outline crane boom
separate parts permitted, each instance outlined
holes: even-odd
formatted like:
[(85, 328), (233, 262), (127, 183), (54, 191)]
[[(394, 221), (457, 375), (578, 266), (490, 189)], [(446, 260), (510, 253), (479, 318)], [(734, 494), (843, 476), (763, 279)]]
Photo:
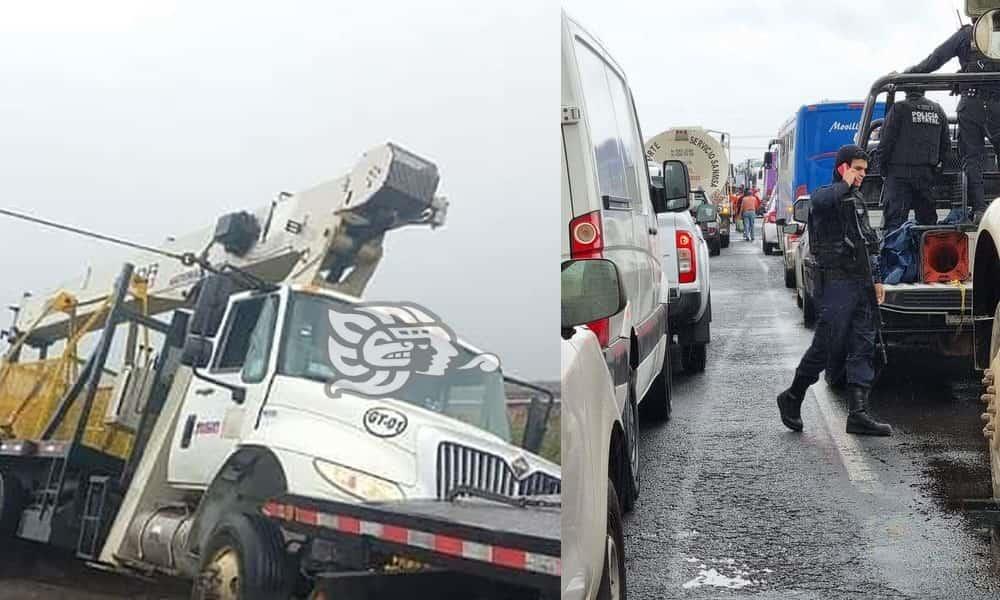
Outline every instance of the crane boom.
[[(283, 193), (269, 205), (256, 211), (224, 214), (215, 225), (169, 241), (161, 247), (162, 253), (142, 251), (129, 259), (146, 283), (148, 303), (144, 311), (151, 316), (189, 304), (205, 272), (204, 267), (169, 256), (196, 256), (218, 269), (226, 265), (238, 268), (263, 281), (317, 285), (360, 297), (382, 256), (382, 241), (386, 232), (408, 225), (443, 226), (448, 202), (435, 195), (439, 177), (436, 165), (389, 142), (366, 152), (349, 174), (294, 194)], [(120, 260), (112, 266), (88, 270), (83, 277), (64, 283), (50, 295), (23, 298), (15, 320), (14, 331), (27, 334), (26, 344), (41, 348), (66, 337), (104, 303), (120, 270)], [(66, 310), (66, 296), (73, 298), (72, 310)], [(56, 297), (63, 307), (52, 311)]]

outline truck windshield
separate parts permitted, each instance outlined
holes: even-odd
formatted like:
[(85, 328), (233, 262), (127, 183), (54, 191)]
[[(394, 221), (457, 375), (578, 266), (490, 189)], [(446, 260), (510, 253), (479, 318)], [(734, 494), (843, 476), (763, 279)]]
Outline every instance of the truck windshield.
[[(450, 368), (441, 375), (427, 375), (420, 372), (426, 366), (413, 366), (413, 370), (401, 369), (409, 375), (405, 385), (385, 396), (445, 415), (492, 433), (510, 444), (512, 438), (503, 378), (499, 370), (488, 372), (475, 368), (461, 370)], [(335, 366), (330, 353), (331, 342), (334, 335), (330, 319), (343, 319), (342, 313), (350, 310), (352, 305), (332, 298), (304, 293), (293, 294), (279, 358), (279, 372), (285, 375), (332, 383), (344, 376)], [(452, 344), (457, 355), (452, 357), (449, 364), (453, 367), (469, 363), (476, 355), (462, 347)], [(364, 362), (361, 353), (365, 352), (363, 339), (357, 343), (358, 363)]]

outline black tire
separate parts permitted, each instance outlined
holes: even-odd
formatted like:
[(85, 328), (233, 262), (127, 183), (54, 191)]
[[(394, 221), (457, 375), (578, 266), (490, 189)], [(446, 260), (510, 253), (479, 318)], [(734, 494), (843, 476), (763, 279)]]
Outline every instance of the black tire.
[(618, 497), (613, 482), (609, 480), (607, 485), (608, 491), (604, 567), (598, 590), (597, 600), (626, 600), (627, 596), (626, 573), (624, 559), (624, 552), (623, 519)]
[(669, 420), (672, 412), (672, 360), (670, 338), (668, 333), (664, 358), (660, 373), (657, 376), (640, 406), (642, 417), (661, 422)]
[(717, 256), (721, 254), (721, 242), (714, 242), (710, 247), (710, 256)]
[(803, 292), (803, 303), (802, 308), (804, 325), (807, 327), (811, 327), (815, 324), (817, 316), (814, 302), (807, 292)]
[(803, 303), (802, 296), (799, 292), (797, 288), (796, 291), (796, 304), (798, 308), (802, 309), (803, 307)]
[(785, 284), (786, 288), (792, 289), (796, 288), (796, 281), (794, 268), (792, 269), (785, 269)]
[(623, 420), (625, 427), (624, 467), (623, 471), (624, 483), (623, 507), (626, 512), (631, 511), (640, 495), (641, 483), (641, 476), (639, 460), (639, 420), (636, 387), (636, 372), (630, 371), (627, 403)]
[(19, 479), (9, 472), (0, 470), (0, 547), (7, 546), (1, 541), (10, 538), (16, 534), (23, 510), (26, 504), (28, 497)]
[(689, 373), (700, 373), (705, 370), (707, 362), (707, 344), (697, 343), (681, 347), (681, 359), (684, 370)]
[(727, 236), (726, 237), (722, 237), (720, 243), (722, 248), (728, 248), (730, 245), (730, 238), (731, 237)]
[(763, 234), (762, 236), (762, 250), (764, 255), (770, 255), (770, 247), (769, 245), (763, 237)]
[[(278, 527), (261, 515), (250, 515), (239, 513), (227, 513), (217, 524), (201, 554), (202, 562), (192, 592), (192, 600), (208, 600), (219, 595), (215, 592), (221, 586), (237, 586), (239, 600), (270, 600), (290, 597), (294, 574), (284, 547), (284, 540)], [(237, 581), (230, 577), (228, 582), (220, 580), (220, 565), (222, 560), (230, 561), (235, 556)]]

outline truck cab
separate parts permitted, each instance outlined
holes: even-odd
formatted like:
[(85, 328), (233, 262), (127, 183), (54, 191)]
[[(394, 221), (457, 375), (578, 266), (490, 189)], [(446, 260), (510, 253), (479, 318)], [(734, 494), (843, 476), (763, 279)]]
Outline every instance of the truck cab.
[(213, 336), (190, 339), (198, 349), (195, 376), (186, 390), (169, 456), (168, 481), (173, 487), (207, 489), (230, 457), (242, 446), (266, 447), (282, 467), (290, 494), (338, 500), (381, 501), (448, 497), (459, 486), (511, 497), (559, 493), (559, 466), (519, 447), (531, 430), (514, 431), (508, 418), (503, 376), (496, 359), (462, 343), (428, 313), (402, 304), (360, 305), (356, 298), (308, 286), (284, 285), (268, 291), (248, 291), (233, 295)]

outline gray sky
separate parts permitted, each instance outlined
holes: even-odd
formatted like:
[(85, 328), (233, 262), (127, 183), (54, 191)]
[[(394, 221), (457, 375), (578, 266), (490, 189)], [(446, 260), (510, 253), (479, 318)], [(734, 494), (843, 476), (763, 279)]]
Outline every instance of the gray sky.
[[(525, 1), (496, 3), (438, 2), (135, 2), (124, 0), (0, 2), (0, 205), (150, 243), (211, 224), (224, 212), (266, 205), (278, 190), (300, 190), (346, 173), (365, 149), (390, 140), (437, 162), (442, 179), (439, 189), (452, 203), (445, 230), (415, 229), (391, 234), (385, 259), (369, 290), (368, 298), (424, 302), (470, 342), (500, 355), (508, 371), (537, 379), (558, 377), (558, 133), (555, 105), (558, 94), (558, 7), (552, 2)], [(84, 271), (87, 263), (105, 263), (129, 255), (121, 250), (9, 220), (0, 220), (4, 252), (0, 253), (0, 300), (13, 303), (25, 289), (41, 292)]]
[[(715, 2), (672, 0), (666, 2), (583, 0), (564, 0), (565, 10), (602, 41), (625, 70), (634, 94), (644, 135), (648, 137), (676, 125), (698, 125), (729, 132), (735, 136), (775, 136), (780, 126), (802, 105), (826, 99), (843, 100), (863, 99), (874, 80), (893, 70), (901, 70), (921, 60), (959, 27), (954, 9), (963, 7), (961, 0), (871, 0), (867, 2), (834, 2), (827, 0), (722, 0)], [(733, 160), (762, 157), (768, 138), (733, 138)], [(936, 97), (950, 111), (957, 103)], [(956, 71), (957, 60), (941, 69)]]

